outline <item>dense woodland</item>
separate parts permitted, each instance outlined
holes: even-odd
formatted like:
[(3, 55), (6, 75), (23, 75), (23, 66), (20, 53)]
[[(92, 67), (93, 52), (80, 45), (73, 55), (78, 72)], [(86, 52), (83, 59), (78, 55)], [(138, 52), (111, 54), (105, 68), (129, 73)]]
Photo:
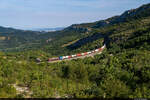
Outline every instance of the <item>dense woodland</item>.
[[(0, 97), (18, 98), (29, 97), (40, 97), (46, 98), (50, 97), (54, 98), (59, 97), (66, 98), (64, 97), (75, 98), (91, 98), (95, 97), (106, 98), (150, 98), (150, 12), (150, 4), (148, 4), (134, 10), (128, 11), (124, 13), (120, 16), (114, 17), (103, 21), (99, 21), (94, 23), (90, 23), (77, 25), (73, 25), (61, 31), (51, 32), (47, 33), (25, 32), (23, 37), (21, 34), (23, 30), (16, 30), (21, 33), (14, 34), (14, 31), (9, 33), (8, 29), (4, 31), (7, 34), (0, 33), (1, 37), (4, 36), (10, 37), (10, 39), (4, 38), (0, 38), (0, 46), (4, 48), (0, 51)], [(105, 42), (106, 47), (102, 54), (97, 55), (93, 57), (88, 57), (84, 59), (79, 59), (68, 61), (64, 61), (53, 63), (47, 63), (48, 58), (53, 57), (83, 52), (95, 49), (101, 47)], [(20, 87), (27, 87), (30, 92), (18, 93), (16, 89), (13, 85), (14, 84)], [(35, 58), (40, 58), (42, 62), (37, 62)], [(30, 34), (34, 35), (31, 38)], [(26, 38), (25, 42), (22, 40)], [(20, 46), (18, 43), (20, 40)], [(4, 44), (7, 44), (9, 48)], [(16, 41), (16, 45), (14, 41)]]

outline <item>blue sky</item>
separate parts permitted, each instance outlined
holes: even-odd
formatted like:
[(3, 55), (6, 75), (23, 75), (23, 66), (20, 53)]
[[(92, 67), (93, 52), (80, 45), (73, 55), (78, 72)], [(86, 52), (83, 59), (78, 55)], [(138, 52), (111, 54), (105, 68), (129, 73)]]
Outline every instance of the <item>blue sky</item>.
[(119, 15), (125, 11), (130, 9), (139, 7), (143, 4), (150, 3), (150, 0), (0, 0), (0, 26), (12, 27), (17, 28), (25, 29), (32, 28), (43, 28), (67, 26), (74, 24), (80, 23), (91, 22), (104, 19), (111, 17), (115, 15)]

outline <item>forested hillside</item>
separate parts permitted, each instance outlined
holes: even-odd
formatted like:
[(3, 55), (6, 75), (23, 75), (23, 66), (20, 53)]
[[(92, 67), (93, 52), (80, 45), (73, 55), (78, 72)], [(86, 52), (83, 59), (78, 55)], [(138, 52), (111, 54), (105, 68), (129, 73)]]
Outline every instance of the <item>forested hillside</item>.
[[(92, 23), (88, 23), (76, 25), (76, 24), (69, 27), (61, 31), (51, 32), (46, 33), (42, 34), (31, 31), (31, 34), (29, 31), (25, 32), (17, 33), (11, 33), (5, 32), (8, 34), (1, 33), (0, 43), (3, 48), (8, 48), (2, 44), (10, 45), (10, 43), (14, 43), (12, 46), (13, 52), (4, 52), (0, 52), (0, 97), (15, 97), (19, 98), (26, 97), (42, 97), (46, 98), (50, 97), (55, 98), (91, 98), (95, 97), (106, 98), (150, 98), (150, 12), (150, 4), (141, 6), (140, 8), (127, 11), (121, 15), (110, 18), (103, 21), (99, 21)], [(95, 49), (100, 47), (104, 44), (106, 44), (106, 48), (104, 50), (102, 54), (97, 55), (93, 57), (88, 57), (84, 59), (80, 59), (50, 63), (48, 63), (47, 59), (52, 57), (78, 53)], [(21, 41), (21, 45), (25, 44), (28, 46), (23, 46), (19, 49), (13, 48), (15, 44), (14, 40), (16, 40), (16, 47), (19, 46), (18, 41)], [(28, 88), (22, 92), (16, 90), (16, 86), (22, 88)], [(11, 38), (16, 38), (12, 41), (10, 42)], [(37, 61), (38, 57), (41, 61)], [(36, 45), (33, 43), (40, 43)], [(27, 45), (32, 44), (31, 47)], [(23, 33), (24, 37), (21, 37)], [(20, 52), (16, 52), (17, 49)]]

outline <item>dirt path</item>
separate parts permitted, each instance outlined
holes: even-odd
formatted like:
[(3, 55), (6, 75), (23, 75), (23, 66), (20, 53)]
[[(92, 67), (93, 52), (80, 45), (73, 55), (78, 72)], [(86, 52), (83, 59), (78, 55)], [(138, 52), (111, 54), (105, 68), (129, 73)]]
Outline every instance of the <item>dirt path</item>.
[(30, 98), (31, 96), (31, 94), (33, 94), (29, 89), (28, 87), (23, 87), (16, 85), (18, 84), (13, 84), (13, 86), (16, 90), (18, 95), (19, 94), (24, 94), (22, 95), (26, 97), (24, 98)]

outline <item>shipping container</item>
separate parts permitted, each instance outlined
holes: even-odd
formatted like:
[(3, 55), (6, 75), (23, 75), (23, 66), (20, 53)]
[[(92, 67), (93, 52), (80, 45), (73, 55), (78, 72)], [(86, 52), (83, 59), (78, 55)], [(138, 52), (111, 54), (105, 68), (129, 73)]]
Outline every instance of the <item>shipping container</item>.
[(99, 50), (100, 49), (96, 49), (95, 52), (98, 52)]
[(59, 59), (62, 60), (63, 60), (63, 56), (60, 56)]
[(66, 56), (63, 56), (63, 59), (66, 59)]
[(91, 51), (93, 53), (96, 51), (93, 51), (95, 50)]
[(103, 50), (101, 49), (103, 48), (99, 48), (99, 51)]
[(76, 55), (71, 55), (72, 57), (76, 57)]
[(87, 52), (87, 54), (91, 54), (93, 52)]
[(101, 48), (104, 49), (106, 45), (105, 45)]
[(66, 59), (70, 58), (68, 57), (70, 56), (65, 56)]
[(77, 56), (83, 56), (81, 54), (77, 54)]
[(84, 54), (86, 53), (81, 53), (82, 56), (86, 55)]
[(68, 58), (72, 58), (70, 55)]
[(85, 52), (84, 55), (87, 55), (89, 53)]

